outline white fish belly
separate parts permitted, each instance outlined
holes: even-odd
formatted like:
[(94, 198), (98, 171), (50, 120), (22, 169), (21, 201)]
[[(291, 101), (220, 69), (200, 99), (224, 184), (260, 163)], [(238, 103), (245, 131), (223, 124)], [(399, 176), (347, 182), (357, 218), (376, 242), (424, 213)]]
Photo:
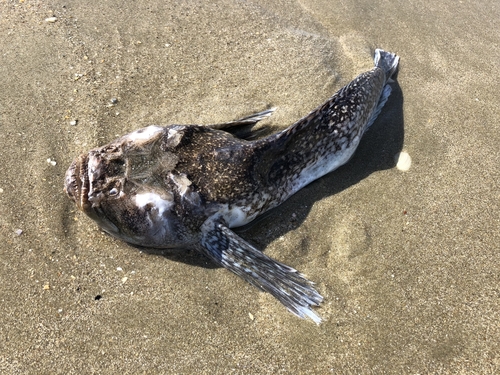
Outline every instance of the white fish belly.
[(315, 162), (307, 166), (301, 171), (296, 179), (292, 183), (292, 187), (287, 198), (317, 179), (335, 170), (349, 161), (356, 149), (360, 141), (361, 137), (358, 135), (351, 141), (349, 146), (334, 153), (329, 154)]

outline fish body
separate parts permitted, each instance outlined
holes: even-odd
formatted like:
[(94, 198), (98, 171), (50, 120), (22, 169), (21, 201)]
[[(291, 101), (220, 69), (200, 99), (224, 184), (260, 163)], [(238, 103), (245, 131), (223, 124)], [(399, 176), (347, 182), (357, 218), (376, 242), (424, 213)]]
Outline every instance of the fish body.
[(319, 305), (323, 298), (314, 288), (313, 283), (294, 269), (267, 256), (234, 233), (231, 229), (247, 224), (263, 213), (279, 205), (303, 187), (347, 162), (355, 151), (364, 133), (376, 118), (390, 93), (389, 80), (397, 68), (399, 59), (396, 55), (380, 50), (375, 51), (375, 68), (360, 75), (312, 112), (283, 131), (258, 140), (247, 140), (232, 133), (242, 125), (251, 125), (272, 114), (273, 108), (233, 122), (206, 126), (190, 125), (150, 126), (133, 132), (81, 155), (72, 163), (66, 174), (65, 191), (81, 210), (97, 222), (100, 227), (110, 234), (127, 242), (142, 246), (160, 248), (190, 248), (197, 249), (218, 264), (228, 269), (259, 288), (272, 294), (293, 313), (302, 318), (307, 317), (318, 323), (322, 320), (311, 307)]

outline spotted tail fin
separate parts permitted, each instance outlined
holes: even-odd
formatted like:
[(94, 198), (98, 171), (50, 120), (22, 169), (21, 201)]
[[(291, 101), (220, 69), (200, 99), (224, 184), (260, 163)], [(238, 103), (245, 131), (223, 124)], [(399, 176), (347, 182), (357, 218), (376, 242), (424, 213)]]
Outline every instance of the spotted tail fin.
[(385, 71), (386, 77), (386, 83), (381, 92), (379, 100), (376, 107), (370, 116), (367, 122), (365, 129), (368, 129), (374, 122), (380, 113), (383, 107), (387, 101), (390, 95), (392, 90), (388, 82), (391, 82), (391, 77), (397, 69), (399, 61), (399, 57), (394, 54), (380, 49), (376, 49), (374, 59), (375, 66), (381, 68)]
[(201, 243), (203, 252), (215, 262), (234, 273), (253, 285), (271, 294), (297, 316), (301, 318), (309, 318), (317, 324), (321, 323), (321, 319), (310, 307), (320, 305), (323, 298), (314, 288), (312, 283), (296, 270), (269, 257), (245, 241), (220, 222), (210, 221), (202, 226), (203, 235)]
[(380, 113), (382, 109), (387, 101), (392, 91), (392, 90), (389, 84), (386, 84), (384, 87), (378, 102), (377, 106), (371, 115), (367, 122), (366, 129), (368, 129), (374, 122)]
[(375, 51), (374, 60), (375, 66), (381, 68), (385, 71), (386, 75), (386, 83), (390, 79), (397, 69), (399, 61), (399, 57), (395, 54), (385, 51), (381, 49), (376, 49)]

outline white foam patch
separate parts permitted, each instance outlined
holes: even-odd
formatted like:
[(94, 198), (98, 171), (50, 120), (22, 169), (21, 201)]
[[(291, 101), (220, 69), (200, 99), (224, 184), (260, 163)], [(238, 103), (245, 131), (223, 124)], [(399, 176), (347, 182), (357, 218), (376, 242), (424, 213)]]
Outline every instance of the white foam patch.
[(144, 141), (149, 139), (153, 137), (158, 134), (158, 133), (163, 131), (163, 127), (158, 126), (154, 125), (152, 125), (145, 128), (140, 129), (126, 135), (125, 138), (134, 142), (137, 141)]
[(171, 200), (164, 199), (159, 195), (155, 193), (147, 192), (149, 193), (140, 193), (135, 196), (135, 201), (136, 205), (140, 208), (144, 208), (147, 204), (152, 204), (157, 211), (160, 217), (164, 212), (168, 210), (172, 207), (173, 203)]

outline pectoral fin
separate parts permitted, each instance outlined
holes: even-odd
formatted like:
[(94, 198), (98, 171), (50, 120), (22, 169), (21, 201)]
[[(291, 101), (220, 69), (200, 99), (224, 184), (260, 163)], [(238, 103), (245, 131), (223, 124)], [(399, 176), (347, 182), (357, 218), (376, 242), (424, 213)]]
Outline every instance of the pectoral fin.
[(312, 283), (296, 270), (269, 257), (245, 241), (220, 222), (209, 221), (202, 226), (203, 233), (201, 243), (204, 253), (216, 263), (226, 268), (258, 288), (270, 293), (298, 317), (311, 319), (318, 325), (322, 320), (310, 307), (320, 305), (323, 298), (314, 288)]

